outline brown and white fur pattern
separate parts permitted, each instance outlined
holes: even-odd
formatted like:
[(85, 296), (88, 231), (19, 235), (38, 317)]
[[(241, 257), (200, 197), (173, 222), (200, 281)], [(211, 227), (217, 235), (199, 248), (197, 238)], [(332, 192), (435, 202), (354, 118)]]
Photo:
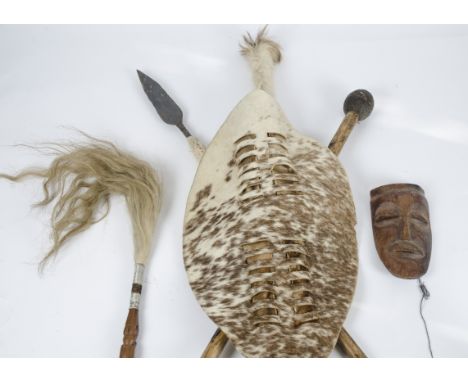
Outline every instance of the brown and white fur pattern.
[[(184, 226), (184, 260), (190, 284), (200, 304), (213, 321), (222, 329), (244, 356), (255, 357), (327, 357), (334, 347), (353, 297), (358, 268), (354, 205), (346, 174), (334, 154), (312, 139), (298, 134), (290, 125), (273, 97), (263, 90), (257, 89), (245, 97), (231, 113), (203, 155), (188, 198)], [(251, 40), (250, 55), (262, 44), (262, 39)]]

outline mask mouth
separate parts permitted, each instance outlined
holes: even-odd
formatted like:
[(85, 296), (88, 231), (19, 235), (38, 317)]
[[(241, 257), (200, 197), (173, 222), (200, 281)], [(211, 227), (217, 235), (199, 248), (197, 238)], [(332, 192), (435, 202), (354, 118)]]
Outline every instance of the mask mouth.
[(403, 258), (411, 259), (416, 260), (424, 258), (424, 253), (422, 249), (412, 241), (401, 240), (393, 243), (390, 248), (391, 252), (396, 253)]

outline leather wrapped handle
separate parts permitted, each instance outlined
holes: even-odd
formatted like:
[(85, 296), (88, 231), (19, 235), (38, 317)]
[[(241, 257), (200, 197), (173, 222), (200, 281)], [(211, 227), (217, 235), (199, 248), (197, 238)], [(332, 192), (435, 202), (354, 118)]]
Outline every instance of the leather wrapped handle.
[(124, 331), (123, 343), (120, 350), (120, 358), (134, 358), (135, 351), (139, 329), (138, 318), (138, 309), (130, 308), (128, 314), (125, 326)]

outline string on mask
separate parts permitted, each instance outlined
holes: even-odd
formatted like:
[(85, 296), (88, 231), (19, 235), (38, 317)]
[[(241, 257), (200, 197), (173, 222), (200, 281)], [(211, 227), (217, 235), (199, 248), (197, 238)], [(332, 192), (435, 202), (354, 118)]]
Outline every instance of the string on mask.
[(420, 289), (422, 294), (419, 306), (419, 309), (420, 315), (424, 325), (427, 339), (428, 343), (428, 347), (431, 358), (434, 358), (431, 343), (431, 341), (428, 329), (427, 323), (424, 317), (423, 312), (423, 303), (424, 301), (429, 299), (430, 295), (430, 294), (427, 288), (421, 279), (419, 277), (418, 281), (418, 285)]

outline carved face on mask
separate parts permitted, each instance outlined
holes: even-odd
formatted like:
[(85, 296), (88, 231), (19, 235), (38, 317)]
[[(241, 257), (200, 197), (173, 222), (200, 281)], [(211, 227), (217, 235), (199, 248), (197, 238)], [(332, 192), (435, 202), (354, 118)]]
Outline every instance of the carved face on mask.
[(422, 188), (412, 184), (390, 184), (371, 190), (371, 209), (374, 240), (380, 258), (388, 270), (397, 277), (408, 279), (419, 278), (427, 272), (430, 259), (432, 242), (428, 204)]

